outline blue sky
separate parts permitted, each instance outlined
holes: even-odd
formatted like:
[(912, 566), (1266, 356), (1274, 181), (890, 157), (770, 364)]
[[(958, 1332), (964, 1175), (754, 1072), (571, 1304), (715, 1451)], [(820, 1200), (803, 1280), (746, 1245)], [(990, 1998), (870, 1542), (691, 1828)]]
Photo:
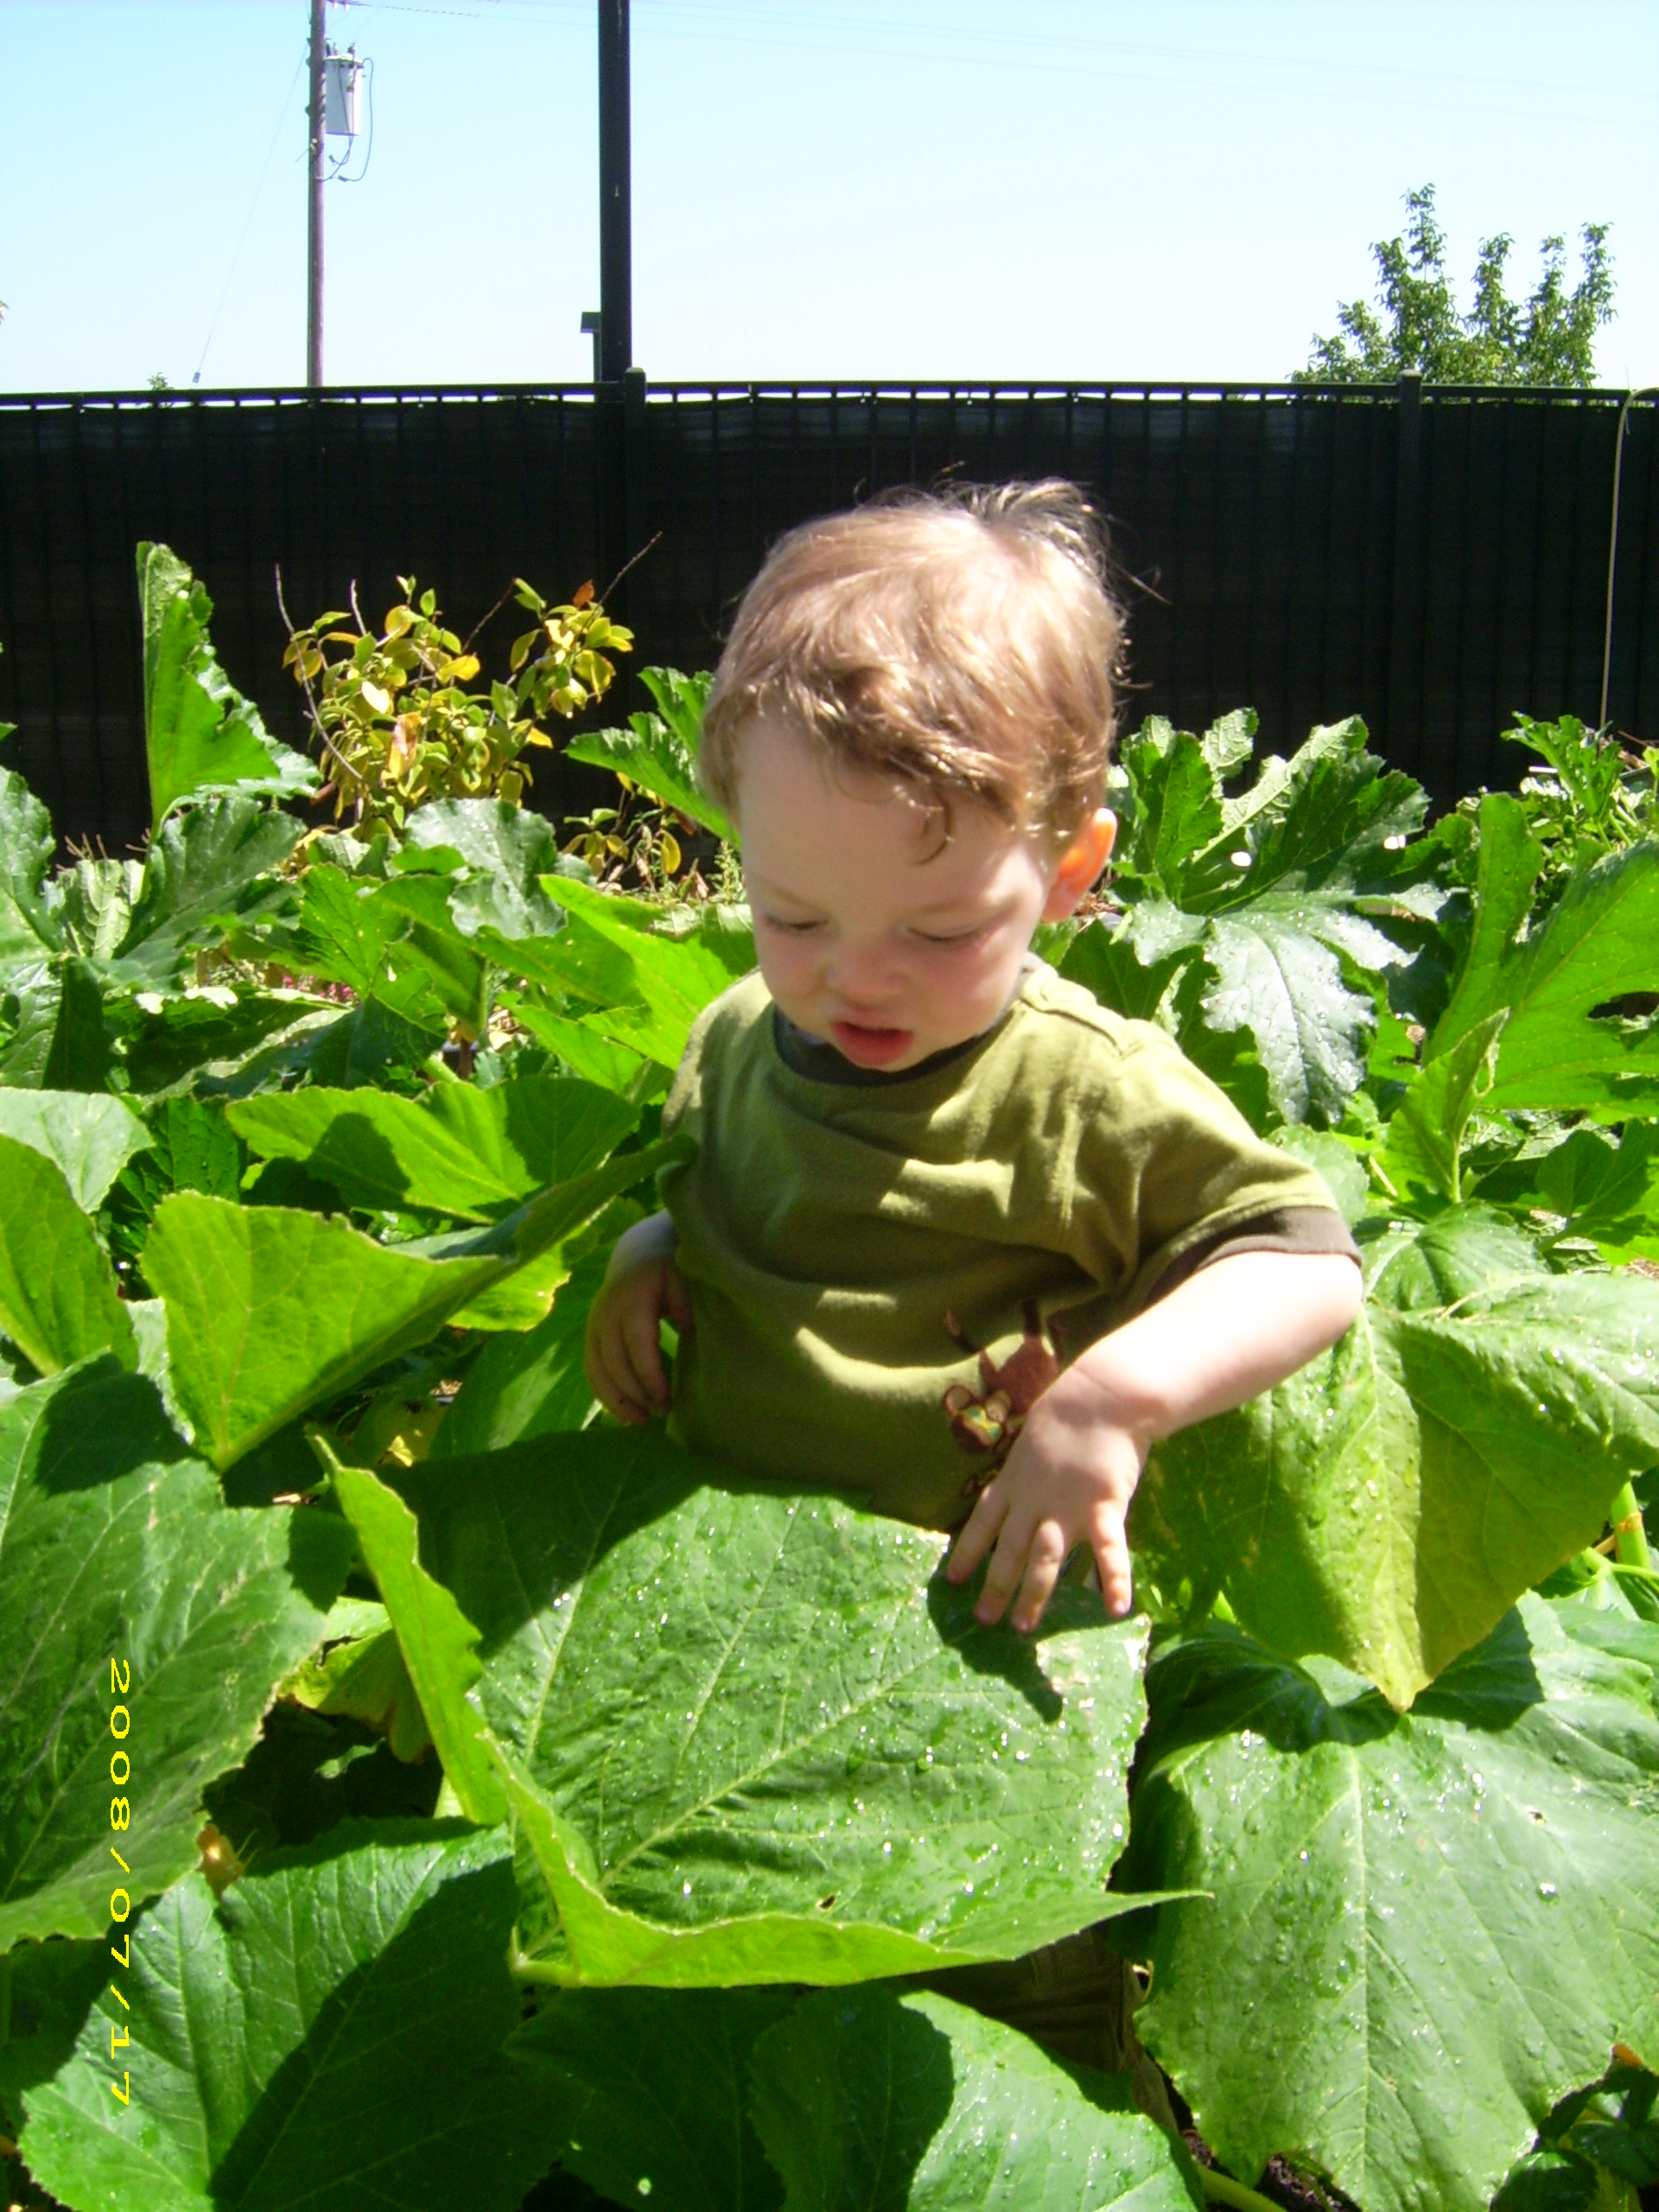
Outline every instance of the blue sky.
[[(652, 377), (1277, 379), (1300, 364), (1341, 299), (1371, 288), (1368, 242), (1400, 228), (1404, 192), (1432, 180), (1462, 280), (1483, 235), (1513, 232), (1515, 289), (1529, 287), (1542, 234), (1610, 220), (1621, 312), (1599, 349), (1600, 379), (1618, 385), (1659, 378), (1659, 7), (1636, 0), (633, 0), (635, 355)], [(304, 373), (303, 0), (0, 0), (0, 390), (131, 388), (157, 370), (178, 385), (289, 385)], [(375, 136), (366, 176), (329, 187), (327, 374), (336, 382), (560, 381), (589, 373), (579, 313), (597, 302), (594, 0), (379, 0), (329, 9), (331, 34), (374, 59)]]

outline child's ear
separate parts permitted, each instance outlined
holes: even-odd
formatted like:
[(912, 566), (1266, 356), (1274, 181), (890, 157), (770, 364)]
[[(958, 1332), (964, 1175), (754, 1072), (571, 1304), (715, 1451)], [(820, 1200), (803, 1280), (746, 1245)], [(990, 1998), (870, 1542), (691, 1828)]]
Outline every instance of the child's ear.
[(1067, 918), (1083, 900), (1105, 867), (1114, 846), (1117, 823), (1112, 811), (1100, 808), (1079, 830), (1062, 855), (1041, 917), (1052, 923)]

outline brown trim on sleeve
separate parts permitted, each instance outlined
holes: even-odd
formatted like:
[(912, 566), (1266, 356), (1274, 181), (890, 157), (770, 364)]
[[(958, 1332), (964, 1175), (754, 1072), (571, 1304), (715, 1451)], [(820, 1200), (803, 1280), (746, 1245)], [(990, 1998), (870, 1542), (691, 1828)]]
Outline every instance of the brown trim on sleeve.
[(1296, 1205), (1268, 1210), (1198, 1241), (1174, 1258), (1146, 1294), (1141, 1309), (1169, 1294), (1203, 1268), (1238, 1253), (1265, 1250), (1297, 1253), (1340, 1255), (1363, 1265), (1361, 1252), (1342, 1215), (1333, 1207)]

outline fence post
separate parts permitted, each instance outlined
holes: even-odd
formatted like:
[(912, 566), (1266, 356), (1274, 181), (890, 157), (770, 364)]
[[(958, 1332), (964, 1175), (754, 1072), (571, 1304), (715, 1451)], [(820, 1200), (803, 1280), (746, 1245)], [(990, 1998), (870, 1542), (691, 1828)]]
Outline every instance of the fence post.
[(1387, 748), (1390, 760), (1421, 774), (1421, 374), (1413, 372), (1401, 374), (1397, 386), (1397, 439), (1389, 620)]

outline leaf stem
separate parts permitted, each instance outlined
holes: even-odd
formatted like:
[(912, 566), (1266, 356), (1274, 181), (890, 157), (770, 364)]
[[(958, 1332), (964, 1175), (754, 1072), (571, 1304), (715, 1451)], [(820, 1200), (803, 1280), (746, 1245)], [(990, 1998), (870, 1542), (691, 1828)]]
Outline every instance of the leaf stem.
[(1613, 1498), (1608, 1512), (1614, 1530), (1614, 1557), (1618, 1564), (1650, 1569), (1653, 1564), (1651, 1550), (1648, 1541), (1642, 1510), (1636, 1496), (1633, 1484), (1627, 1482)]
[(1197, 2172), (1205, 2198), (1236, 2209), (1234, 2212), (1281, 2212), (1271, 2200), (1216, 2170), (1200, 2165)]

